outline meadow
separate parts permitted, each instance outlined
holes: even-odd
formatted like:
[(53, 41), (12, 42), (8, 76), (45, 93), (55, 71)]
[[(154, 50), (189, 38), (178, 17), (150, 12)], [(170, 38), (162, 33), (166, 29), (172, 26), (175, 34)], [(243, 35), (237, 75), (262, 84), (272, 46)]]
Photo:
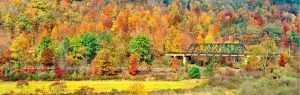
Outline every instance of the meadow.
[[(194, 81), (131, 81), (125, 80), (121, 81), (109, 80), (107, 81), (65, 81), (66, 83), (67, 88), (62, 92), (60, 93), (72, 93), (77, 89), (78, 89), (83, 86), (87, 86), (93, 88), (94, 88), (94, 92), (111, 92), (112, 90), (123, 91), (127, 91), (128, 88), (135, 83), (140, 83), (144, 84), (145, 88), (145, 91), (149, 92), (152, 91), (160, 90), (177, 89), (189, 89), (194, 87), (195, 86), (201, 84)], [(0, 82), (0, 94), (4, 94), (3, 93), (13, 90), (11, 91), (26, 93), (35, 92), (36, 89), (43, 89), (47, 92), (51, 92), (49, 90), (49, 85), (55, 81), (28, 81), (29, 85), (21, 88), (17, 88), (16, 86), (17, 82)]]

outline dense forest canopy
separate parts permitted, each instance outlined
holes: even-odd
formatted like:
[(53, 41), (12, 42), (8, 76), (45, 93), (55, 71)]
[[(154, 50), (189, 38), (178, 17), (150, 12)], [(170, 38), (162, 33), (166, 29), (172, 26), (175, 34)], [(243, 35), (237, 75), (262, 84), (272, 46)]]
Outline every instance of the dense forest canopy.
[[(290, 46), (300, 46), (300, 13), (299, 8), (300, 4), (300, 0), (115, 0), (18, 0), (1, 0), (0, 3), (1, 8), (0, 13), (1, 25), (6, 32), (10, 33), (10, 45), (1, 47), (1, 51), (8, 51), (12, 53), (11, 57), (18, 61), (25, 63), (30, 63), (34, 60), (44, 64), (50, 64), (48, 60), (56, 60), (60, 58), (66, 59), (67, 63), (74, 65), (83, 62), (91, 63), (96, 62), (97, 58), (105, 62), (121, 63), (124, 57), (135, 52), (145, 61), (150, 61), (159, 56), (165, 52), (172, 51), (178, 52), (186, 50), (191, 43), (230, 43), (241, 42), (247, 45), (255, 45), (265, 43), (275, 43), (275, 47), (286, 48)], [(97, 54), (105, 55), (105, 58), (100, 58)]]

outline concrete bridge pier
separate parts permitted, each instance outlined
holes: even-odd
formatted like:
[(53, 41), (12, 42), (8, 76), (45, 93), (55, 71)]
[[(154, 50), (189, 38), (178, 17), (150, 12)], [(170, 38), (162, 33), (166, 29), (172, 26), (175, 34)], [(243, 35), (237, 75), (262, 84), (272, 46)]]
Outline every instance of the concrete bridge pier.
[(174, 58), (174, 57), (180, 59), (182, 59), (183, 64), (186, 64), (187, 62), (187, 56), (186, 56), (183, 54), (166, 54), (166, 56), (170, 56)]

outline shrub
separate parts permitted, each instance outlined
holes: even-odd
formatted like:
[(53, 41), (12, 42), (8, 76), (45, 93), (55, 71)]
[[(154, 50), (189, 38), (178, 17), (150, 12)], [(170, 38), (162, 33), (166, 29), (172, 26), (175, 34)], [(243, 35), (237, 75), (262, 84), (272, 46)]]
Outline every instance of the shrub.
[(132, 75), (135, 75), (137, 73), (138, 67), (138, 58), (137, 54), (134, 54), (130, 56), (130, 64), (128, 68), (128, 73)]
[(10, 80), (23, 80), (27, 78), (27, 75), (22, 72), (12, 72), (12, 76), (11, 76)]
[(56, 66), (54, 71), (56, 76), (60, 78), (63, 76), (63, 70), (62, 70), (57, 66)]
[(189, 69), (187, 73), (188, 73), (188, 77), (193, 79), (198, 78), (200, 78), (200, 68), (199, 67), (194, 65), (195, 66), (193, 66)]
[(67, 89), (66, 83), (64, 82), (54, 82), (50, 84), (49, 87), (49, 92), (50, 90), (52, 94), (59, 94), (65, 90), (66, 87)]
[(280, 66), (284, 67), (287, 62), (288, 57), (288, 53), (289, 52), (285, 51), (280, 55), (279, 66)]
[(28, 77), (29, 79), (34, 80), (39, 80), (39, 76), (36, 74), (29, 74)]
[(70, 77), (71, 77), (72, 81), (73, 80), (78, 78), (78, 75), (76, 71), (72, 73)]
[(24, 86), (28, 86), (29, 85), (28, 80), (19, 80), (18, 82), (17, 80), (16, 88), (23, 88)]
[(111, 93), (115, 94), (116, 92), (117, 94), (118, 90), (113, 88), (112, 90), (111, 88)]
[(47, 95), (47, 94), (44, 88), (36, 88), (35, 90), (35, 94), (40, 95)]
[(168, 64), (171, 63), (172, 59), (170, 56), (163, 56), (163, 62), (161, 63), (166, 64), (170, 65)]
[(40, 79), (45, 80), (51, 80), (55, 75), (56, 74), (52, 71), (48, 72), (42, 72), (38, 74)]
[(144, 84), (140, 83), (135, 83), (130, 87), (128, 89), (128, 94), (131, 95), (148, 95), (148, 93), (146, 92)]
[(81, 87), (78, 89), (77, 89), (74, 91), (76, 95), (88, 95), (93, 94), (94, 88), (92, 88), (87, 86), (83, 86)]
[(206, 65), (206, 70), (204, 71), (204, 75), (207, 76), (213, 76), (215, 73), (213, 66), (213, 63), (208, 63), (210, 64)]

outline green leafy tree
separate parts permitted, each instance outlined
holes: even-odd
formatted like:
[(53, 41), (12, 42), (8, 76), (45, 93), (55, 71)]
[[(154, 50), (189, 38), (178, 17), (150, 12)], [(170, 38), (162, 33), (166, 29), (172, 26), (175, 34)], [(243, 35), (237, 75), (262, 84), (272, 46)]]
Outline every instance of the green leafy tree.
[(145, 62), (150, 63), (152, 58), (151, 57), (151, 50), (150, 52), (151, 43), (150, 39), (146, 36), (142, 35), (138, 35), (136, 36), (132, 39), (130, 41), (130, 51), (133, 53), (138, 53), (142, 61), (147, 61)]
[(268, 23), (265, 27), (264, 25), (264, 29), (267, 31), (268, 31), (270, 38), (271, 38), (276, 41), (282, 40), (281, 39), (283, 28), (282, 27), (274, 23)]
[(88, 61), (90, 62), (95, 56), (97, 51), (99, 50), (99, 40), (98, 42), (97, 37), (94, 33), (88, 32), (83, 34), (80, 36), (81, 41), (80, 39), (81, 46), (82, 45), (85, 49), (84, 56), (86, 56)]
[(40, 56), (43, 51), (47, 48), (54, 49), (54, 47), (53, 40), (49, 37), (51, 36), (45, 36), (45, 38), (44, 36), (38, 44), (38, 48), (36, 54), (36, 56)]
[(289, 38), (289, 42), (292, 43), (296, 43), (298, 47), (299, 45), (300, 47), (300, 34), (297, 33), (296, 30), (293, 29), (291, 32), (291, 34)]
[(17, 15), (19, 16), (14, 20), (14, 22), (16, 26), (17, 27), (15, 27), (17, 31), (23, 31), (23, 30), (27, 31), (31, 31), (32, 29), (32, 25), (29, 19), (24, 16), (26, 15), (22, 14)]

